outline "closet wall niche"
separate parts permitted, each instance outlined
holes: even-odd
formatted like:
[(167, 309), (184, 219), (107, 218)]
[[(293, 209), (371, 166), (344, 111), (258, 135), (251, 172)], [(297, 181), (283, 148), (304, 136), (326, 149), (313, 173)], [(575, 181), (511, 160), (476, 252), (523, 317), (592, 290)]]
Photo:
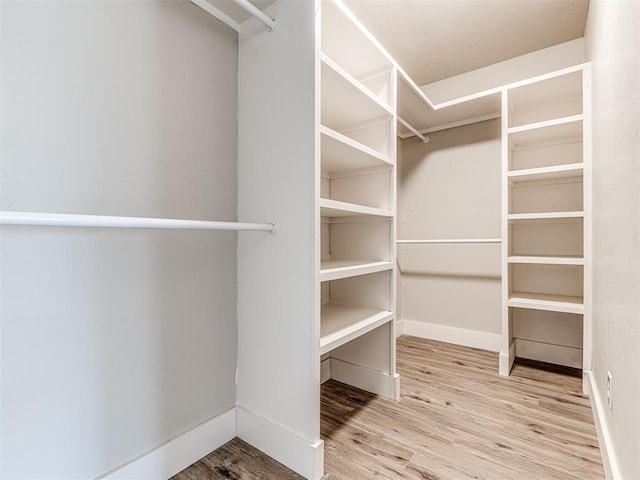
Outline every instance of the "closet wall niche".
[[(509, 362), (516, 356), (583, 369), (590, 370), (589, 312), (588, 307), (590, 282), (589, 271), (589, 229), (590, 221), (589, 188), (590, 176), (589, 153), (589, 69), (584, 66), (552, 74), (541, 80), (503, 91), (503, 135), (504, 227), (506, 244), (504, 251), (504, 333), (511, 350)], [(501, 373), (506, 373), (511, 364), (501, 363)]]

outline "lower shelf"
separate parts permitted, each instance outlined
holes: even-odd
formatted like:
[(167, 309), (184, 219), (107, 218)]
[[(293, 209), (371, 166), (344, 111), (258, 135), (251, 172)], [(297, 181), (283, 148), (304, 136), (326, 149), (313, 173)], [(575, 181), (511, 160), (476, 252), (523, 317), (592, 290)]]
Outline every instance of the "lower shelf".
[(321, 327), (320, 354), (322, 355), (364, 334), (393, 319), (393, 312), (367, 308), (349, 307), (332, 304), (326, 304), (321, 306)]
[(568, 313), (579, 314), (584, 314), (583, 297), (575, 297), (555, 295), (517, 292), (512, 292), (509, 297), (508, 306), (513, 307)]

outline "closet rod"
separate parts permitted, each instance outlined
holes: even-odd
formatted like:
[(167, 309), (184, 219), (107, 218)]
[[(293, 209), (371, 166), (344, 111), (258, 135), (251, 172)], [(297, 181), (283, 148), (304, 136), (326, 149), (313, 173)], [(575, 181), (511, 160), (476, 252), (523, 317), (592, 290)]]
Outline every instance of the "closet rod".
[(502, 243), (502, 240), (498, 238), (489, 238), (485, 239), (427, 239), (405, 240), (397, 240), (396, 243), (399, 244), (473, 244)]
[(414, 135), (421, 139), (423, 143), (428, 143), (429, 141), (429, 137), (426, 137), (420, 132), (402, 118), (399, 115), (397, 118), (400, 123), (405, 127), (411, 131)]
[(249, 13), (267, 26), (269, 32), (273, 31), (276, 26), (276, 19), (271, 18), (254, 5), (248, 0), (233, 0), (235, 3), (243, 8)]
[(189, 220), (156, 218), (90, 215), (70, 214), (26, 212), (8, 211), (0, 211), (0, 225), (45, 226), (70, 227), (96, 227), (119, 228), (168, 229), (201, 230), (253, 231), (264, 231), (276, 234), (276, 224), (232, 222)]

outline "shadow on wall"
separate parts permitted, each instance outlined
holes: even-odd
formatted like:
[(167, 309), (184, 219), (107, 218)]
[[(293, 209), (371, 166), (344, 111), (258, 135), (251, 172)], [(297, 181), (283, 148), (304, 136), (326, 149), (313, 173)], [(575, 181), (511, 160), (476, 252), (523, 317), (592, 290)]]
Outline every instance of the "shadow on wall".
[[(96, 478), (153, 449), (235, 405), (236, 319), (236, 233), (210, 232), (1, 227), (2, 438), (2, 478)], [(1, 209), (8, 210), (218, 220), (236, 220), (236, 160), (237, 36), (189, 2), (151, 2), (2, 2), (2, 108), (3, 124)]]

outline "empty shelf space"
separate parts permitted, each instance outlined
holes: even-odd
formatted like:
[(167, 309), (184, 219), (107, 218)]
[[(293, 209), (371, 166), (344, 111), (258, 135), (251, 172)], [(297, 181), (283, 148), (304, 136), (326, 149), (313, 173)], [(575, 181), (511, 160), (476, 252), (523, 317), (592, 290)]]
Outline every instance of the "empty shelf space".
[(534, 264), (573, 265), (584, 265), (584, 257), (575, 256), (543, 255), (514, 255), (508, 257), (508, 262), (511, 263)]
[(584, 211), (568, 211), (566, 212), (552, 212), (530, 213), (513, 213), (508, 215), (508, 220), (511, 221), (534, 220), (569, 219), (576, 218), (584, 218)]
[(365, 261), (361, 260), (357, 261), (351, 260), (321, 260), (320, 281), (327, 281), (334, 280), (368, 274), (392, 269), (394, 264), (390, 261)]
[(348, 307), (330, 304), (326, 304), (321, 306), (321, 326), (320, 355), (324, 354), (364, 334), (393, 319), (393, 313), (389, 311), (383, 311), (375, 309), (366, 308)]
[(322, 59), (322, 75), (321, 79), (322, 93), (322, 124), (337, 130), (353, 128), (366, 123), (392, 117), (392, 113), (389, 107), (385, 105), (357, 80), (323, 54)]
[(322, 217), (342, 217), (367, 215), (387, 217), (392, 217), (394, 213), (390, 210), (388, 210), (361, 205), (324, 198), (319, 199)]
[(390, 168), (393, 164), (390, 157), (325, 126), (320, 126), (321, 140), (321, 153), (322, 169), (330, 173), (340, 173), (360, 169), (388, 165)]
[(509, 142), (513, 148), (524, 148), (546, 144), (575, 142), (582, 139), (583, 129), (583, 115), (581, 114), (516, 127), (512, 127), (507, 130), (509, 137)]
[(578, 314), (584, 314), (583, 297), (575, 297), (555, 295), (518, 292), (512, 292), (509, 297), (508, 306), (513, 307), (549, 311)]
[(584, 169), (584, 163), (573, 163), (571, 164), (557, 165), (545, 167), (532, 168), (512, 171), (508, 172), (508, 178), (513, 183), (536, 181), (556, 180), (559, 179), (579, 177), (583, 175)]

